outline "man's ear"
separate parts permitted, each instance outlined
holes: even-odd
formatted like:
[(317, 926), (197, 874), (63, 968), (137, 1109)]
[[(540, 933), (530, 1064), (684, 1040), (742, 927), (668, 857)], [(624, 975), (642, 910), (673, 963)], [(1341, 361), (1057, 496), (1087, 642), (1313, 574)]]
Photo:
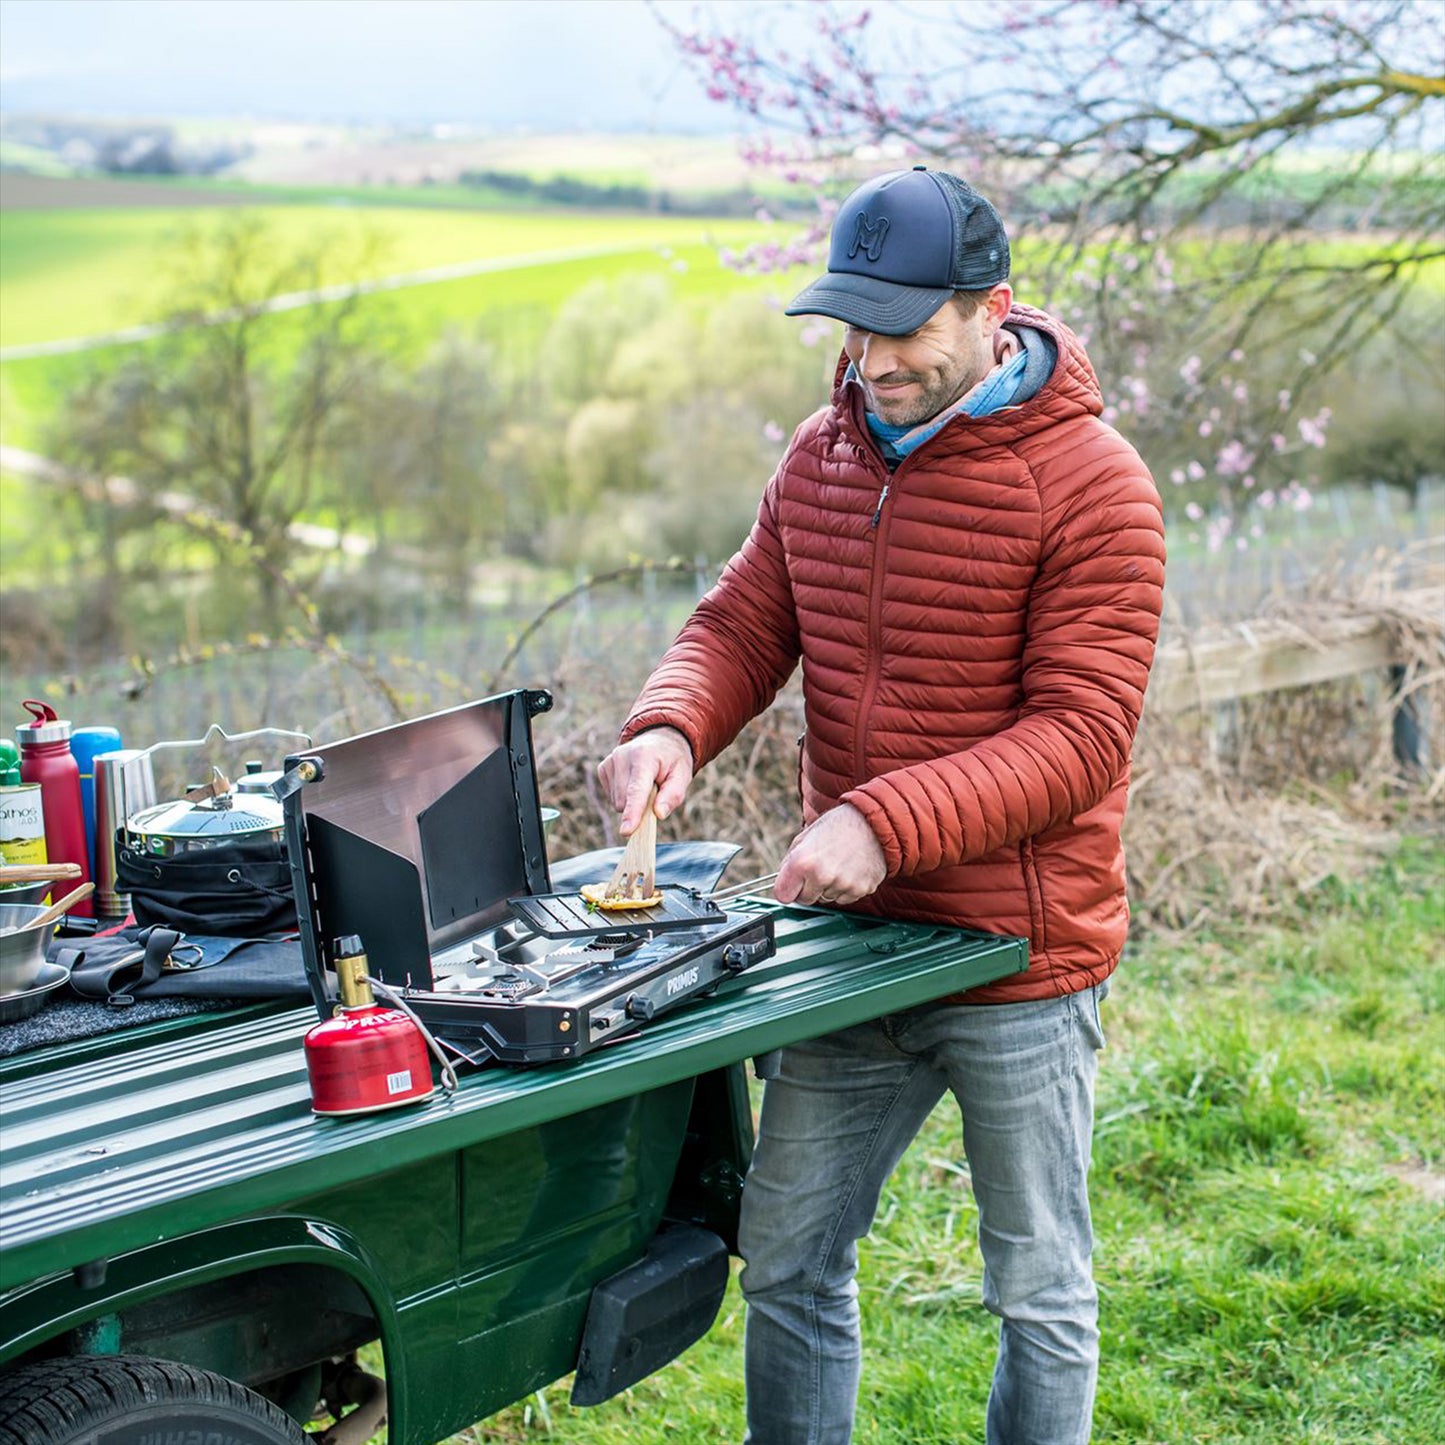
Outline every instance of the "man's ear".
[(1008, 283), (1001, 283), (990, 290), (984, 305), (984, 327), (985, 335), (990, 337), (996, 332), (1006, 319), (1013, 303), (1013, 293)]

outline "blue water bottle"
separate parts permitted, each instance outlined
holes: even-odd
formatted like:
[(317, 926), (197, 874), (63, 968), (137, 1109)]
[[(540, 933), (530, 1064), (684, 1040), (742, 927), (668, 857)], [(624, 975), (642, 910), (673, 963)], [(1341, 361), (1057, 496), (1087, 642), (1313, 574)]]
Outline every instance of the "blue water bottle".
[(94, 758), (100, 754), (121, 749), (122, 743), (120, 731), (110, 726), (99, 725), (76, 728), (71, 732), (70, 747), (79, 771), (84, 824), (89, 856), (90, 878), (96, 878), (96, 818), (94, 772)]

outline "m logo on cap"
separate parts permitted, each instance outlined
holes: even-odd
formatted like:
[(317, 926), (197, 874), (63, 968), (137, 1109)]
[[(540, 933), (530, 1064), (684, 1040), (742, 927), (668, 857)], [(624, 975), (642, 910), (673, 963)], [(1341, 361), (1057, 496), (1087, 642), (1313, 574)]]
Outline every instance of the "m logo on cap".
[(866, 214), (860, 210), (856, 220), (855, 232), (848, 255), (850, 259), (856, 256), (861, 249), (865, 252), (869, 261), (875, 262), (879, 260), (890, 223), (887, 217), (880, 218), (876, 223), (870, 222)]

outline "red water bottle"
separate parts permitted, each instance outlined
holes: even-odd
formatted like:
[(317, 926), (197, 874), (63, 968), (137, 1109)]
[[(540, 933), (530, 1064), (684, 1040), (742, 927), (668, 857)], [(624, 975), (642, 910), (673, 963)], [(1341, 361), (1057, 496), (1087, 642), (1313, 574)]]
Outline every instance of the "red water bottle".
[[(47, 855), (49, 862), (73, 862), (82, 871), (74, 886), (90, 880), (89, 851), (84, 822), (79, 768), (70, 748), (71, 722), (59, 718), (47, 703), (28, 699), (21, 705), (32, 713), (34, 721), (16, 728), (16, 738), (20, 748), (22, 780), (40, 785)], [(72, 912), (87, 917), (94, 917), (93, 902), (88, 898), (73, 906)]]

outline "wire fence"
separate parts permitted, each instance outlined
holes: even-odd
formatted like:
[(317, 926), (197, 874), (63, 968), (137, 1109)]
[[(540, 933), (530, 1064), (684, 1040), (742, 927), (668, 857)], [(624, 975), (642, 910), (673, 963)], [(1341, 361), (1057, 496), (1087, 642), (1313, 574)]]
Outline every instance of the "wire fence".
[(1307, 510), (1278, 509), (1272, 514), (1260, 514), (1257, 536), (1247, 530), (1210, 547), (1212, 518), (1176, 519), (1168, 531), (1168, 555), (1165, 628), (1240, 621), (1257, 614), (1272, 599), (1302, 598), (1324, 587), (1347, 590), (1352, 580), (1398, 566), (1400, 586), (1410, 585), (1405, 572), (1438, 565), (1445, 542), (1445, 478), (1427, 478), (1411, 494), (1383, 483), (1318, 492)]
[[(82, 669), (60, 665), (45, 674), (0, 678), (0, 718), (23, 722), (22, 698), (42, 696), (77, 725), (109, 723), (120, 728), (129, 746), (201, 735), (213, 721), (232, 733), (263, 726), (294, 728), (324, 741), (422, 714), (516, 685), (545, 686), (597, 699), (616, 709), (615, 726), (651, 666), (720, 569), (720, 562), (700, 558), (685, 563), (641, 564), (599, 580), (579, 574), (568, 588), (511, 578), (505, 594), (460, 615), (431, 606), (421, 594), (387, 622), (303, 645), (261, 639), (178, 652), (138, 667), (133, 660)], [(1164, 638), (1212, 622), (1237, 622), (1257, 615), (1272, 602), (1348, 590), (1352, 579), (1394, 570), (1405, 587), (1419, 574), (1445, 570), (1445, 482), (1433, 479), (1411, 495), (1385, 486), (1323, 493), (1311, 510), (1277, 514), (1246, 547), (1208, 547), (1207, 526), (1182, 519), (1170, 529)]]

